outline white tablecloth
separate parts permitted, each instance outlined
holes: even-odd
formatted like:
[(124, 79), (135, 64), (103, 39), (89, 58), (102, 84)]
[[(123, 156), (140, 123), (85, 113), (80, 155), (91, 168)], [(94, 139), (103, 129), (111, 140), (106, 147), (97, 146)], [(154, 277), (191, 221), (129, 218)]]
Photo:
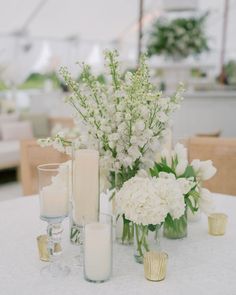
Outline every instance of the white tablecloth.
[[(216, 237), (208, 235), (207, 228), (207, 220), (204, 215), (199, 222), (189, 224), (189, 232), (188, 237), (182, 240), (172, 240), (162, 239), (162, 247), (169, 255), (168, 273), (165, 280), (161, 282), (152, 282), (145, 280), (143, 272), (143, 265), (136, 264), (132, 256), (133, 252), (132, 247), (114, 245), (114, 268), (111, 280), (102, 284), (87, 283), (83, 278), (82, 269), (74, 268), (68, 277), (61, 279), (46, 279), (40, 276), (40, 268), (46, 264), (38, 259), (36, 236), (45, 232), (46, 224), (39, 219), (38, 202), (37, 197), (24, 197), (14, 200), (0, 202), (0, 295), (61, 295), (85, 295), (89, 294), (100, 295), (126, 294), (145, 295), (157, 294), (166, 295), (236, 295), (236, 197), (215, 195), (217, 210), (228, 214), (229, 218), (228, 230), (225, 236)], [(65, 231), (64, 240), (65, 259), (70, 260), (78, 249), (68, 243), (68, 236)], [(67, 222), (64, 227), (68, 228)]]

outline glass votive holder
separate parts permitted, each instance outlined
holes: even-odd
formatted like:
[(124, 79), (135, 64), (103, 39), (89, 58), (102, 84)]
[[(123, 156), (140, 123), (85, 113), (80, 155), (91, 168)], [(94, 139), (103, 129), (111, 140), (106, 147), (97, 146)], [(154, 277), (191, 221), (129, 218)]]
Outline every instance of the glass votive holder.
[(151, 251), (144, 254), (144, 271), (145, 277), (147, 280), (154, 281), (161, 281), (165, 279), (166, 274), (168, 257), (167, 253), (163, 252), (153, 251)]
[[(37, 237), (37, 241), (38, 247), (39, 256), (40, 260), (47, 262), (49, 262), (49, 258), (48, 241), (48, 236), (46, 235), (41, 235)], [(54, 252), (57, 253), (57, 254), (62, 252), (61, 244), (59, 243), (55, 243), (54, 246)]]
[(208, 231), (210, 235), (218, 236), (223, 235), (225, 234), (228, 217), (226, 214), (222, 213), (213, 213), (208, 216)]
[(48, 243), (48, 239), (47, 235), (41, 235), (37, 237), (37, 242), (38, 246), (39, 256), (40, 260), (48, 262), (49, 260)]
[(101, 283), (106, 281), (110, 279), (112, 271), (112, 241), (113, 243), (112, 234), (112, 216), (105, 214), (99, 214), (99, 222), (91, 222), (86, 219), (84, 226), (84, 262), (84, 277), (86, 281), (97, 283)]

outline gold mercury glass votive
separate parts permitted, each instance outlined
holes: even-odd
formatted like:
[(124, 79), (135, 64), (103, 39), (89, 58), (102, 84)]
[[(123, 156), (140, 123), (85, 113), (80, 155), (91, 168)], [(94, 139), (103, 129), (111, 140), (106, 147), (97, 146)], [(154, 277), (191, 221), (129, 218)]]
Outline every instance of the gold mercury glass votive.
[[(40, 260), (48, 262), (49, 260), (48, 243), (48, 239), (47, 235), (41, 235), (37, 237), (37, 242), (38, 246), (39, 256)], [(61, 246), (59, 243), (55, 243), (54, 248), (54, 252), (58, 253), (62, 251)]]
[(38, 246), (39, 256), (40, 260), (45, 261), (49, 261), (49, 257), (48, 248), (47, 243), (48, 245), (48, 240), (47, 235), (41, 235), (37, 237), (37, 242)]
[(210, 235), (219, 236), (219, 235), (223, 235), (225, 234), (228, 217), (226, 214), (222, 213), (213, 213), (208, 216), (208, 231)]
[(151, 281), (161, 281), (165, 279), (167, 266), (168, 257), (167, 253), (163, 252), (151, 251), (144, 254), (144, 271), (146, 279), (150, 280)]

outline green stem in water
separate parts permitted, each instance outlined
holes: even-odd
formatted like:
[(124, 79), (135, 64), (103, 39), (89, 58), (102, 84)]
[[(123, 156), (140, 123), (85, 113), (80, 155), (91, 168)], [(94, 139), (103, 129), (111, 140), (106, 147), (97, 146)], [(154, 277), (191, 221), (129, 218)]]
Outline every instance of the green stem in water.
[(137, 250), (141, 258), (142, 256), (143, 258), (142, 245), (142, 237), (140, 241), (139, 239), (139, 225), (135, 224), (136, 242), (137, 240)]

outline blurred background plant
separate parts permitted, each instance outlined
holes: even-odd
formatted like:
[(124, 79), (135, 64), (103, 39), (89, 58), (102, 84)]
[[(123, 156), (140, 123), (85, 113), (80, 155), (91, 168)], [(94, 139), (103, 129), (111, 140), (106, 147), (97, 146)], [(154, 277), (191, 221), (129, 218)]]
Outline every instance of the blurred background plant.
[(209, 51), (208, 38), (205, 32), (205, 24), (208, 14), (209, 13), (205, 13), (199, 17), (194, 16), (187, 18), (178, 18), (171, 20), (165, 18), (161, 18), (156, 21), (153, 25), (149, 40), (147, 49), (149, 56), (156, 55), (163, 55), (167, 57), (171, 57), (175, 59), (181, 59), (186, 58), (191, 55), (197, 56), (205, 51)]
[(225, 71), (227, 79), (228, 84), (231, 85), (236, 85), (236, 60), (230, 60), (229, 62), (225, 64)]

